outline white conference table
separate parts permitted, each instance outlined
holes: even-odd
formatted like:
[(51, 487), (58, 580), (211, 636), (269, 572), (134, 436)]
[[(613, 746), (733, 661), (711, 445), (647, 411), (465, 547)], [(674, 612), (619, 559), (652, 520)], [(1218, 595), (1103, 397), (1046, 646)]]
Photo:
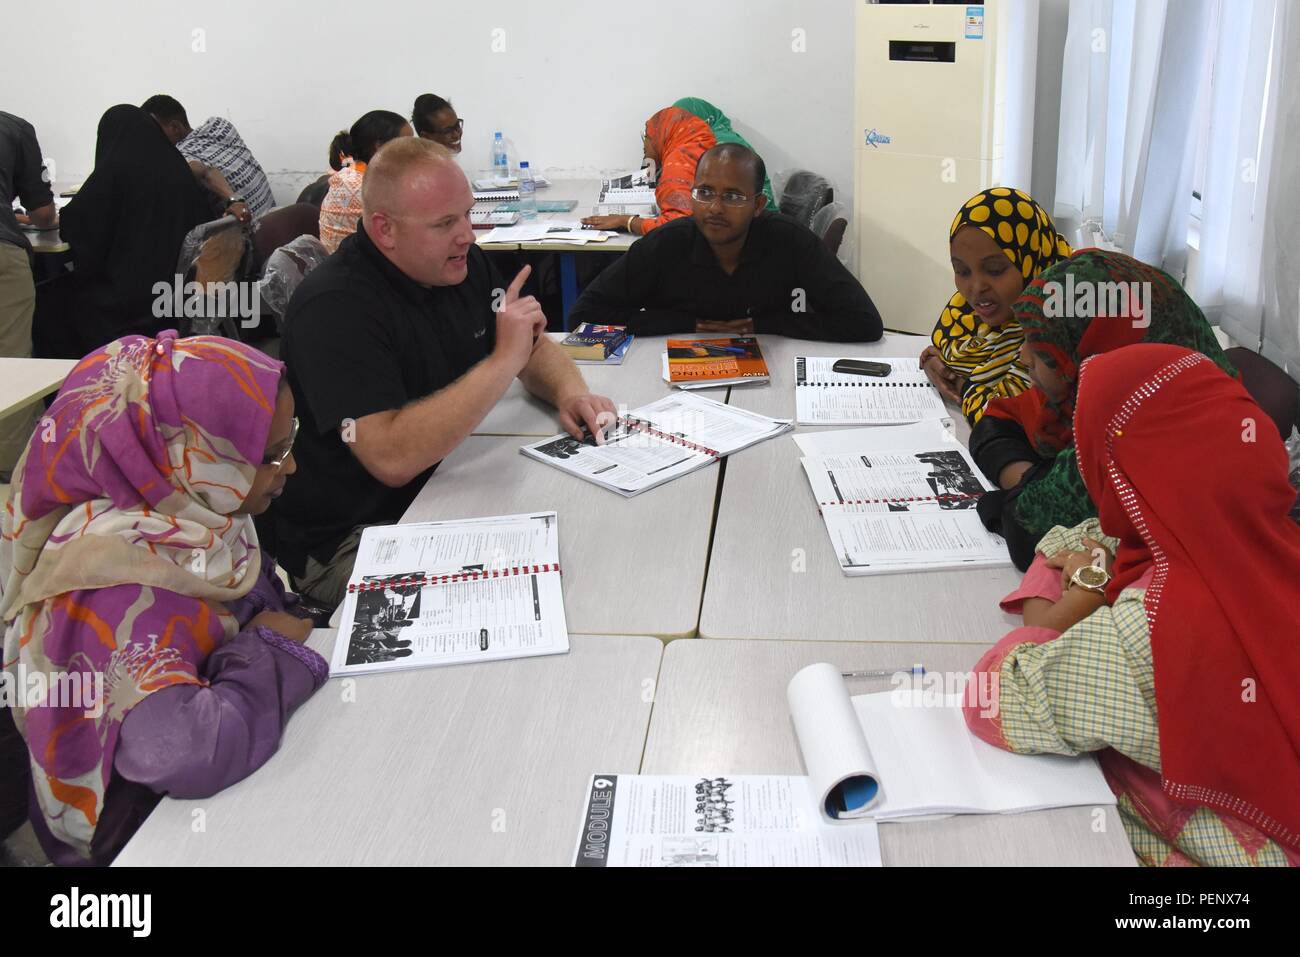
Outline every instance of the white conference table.
[[(898, 669), (921, 663), (930, 671), (966, 672), (977, 662), (980, 651), (962, 645), (869, 644), (751, 641), (683, 641), (670, 643), (665, 651), (641, 771), (653, 775), (805, 774), (788, 707), (785, 687), (796, 672), (807, 665), (825, 661), (845, 670)], [(958, 815), (931, 821), (885, 822), (878, 827), (885, 866), (1046, 866), (1053, 865), (1134, 866), (1135, 859), (1114, 806), (1062, 808), (1017, 814)], [(891, 690), (890, 679), (849, 680), (850, 691), (857, 694)]]
[[(551, 187), (537, 191), (538, 201), (577, 200), (578, 205), (570, 212), (561, 213), (539, 214), (538, 219), (567, 220), (578, 220), (594, 214), (599, 197), (601, 184), (601, 179), (578, 179), (564, 180), (551, 180)], [(527, 251), (603, 252), (623, 252), (640, 237), (619, 230), (602, 242), (579, 244), (555, 243), (521, 243), (520, 248)]]
[[(114, 866), (569, 865), (576, 844), (585, 785), (593, 773), (637, 771), (652, 707), (645, 692), (657, 674), (663, 645), (652, 637), (572, 636), (569, 654), (330, 680), (291, 718), (278, 753), (252, 776), (203, 801), (164, 798), (117, 859)], [(328, 657), (335, 632), (318, 629), (309, 643)]]
[[(621, 365), (579, 364), (578, 368), (592, 393), (608, 397), (620, 411), (629, 411), (654, 401), (675, 390), (662, 378), (661, 367), (666, 337), (635, 337)], [(498, 403), (474, 430), (474, 435), (509, 435), (543, 437), (559, 434), (561, 430), (555, 409), (529, 394), (517, 378)], [(727, 402), (728, 388), (693, 390), (719, 402)], [(564, 338), (565, 333), (547, 333), (556, 342)], [(697, 338), (694, 333), (673, 338)]]
[[(550, 186), (536, 191), (536, 198), (539, 203), (576, 199), (577, 205), (568, 212), (539, 212), (535, 221), (574, 221), (593, 215), (599, 197), (601, 179), (551, 179)], [(544, 242), (484, 242), (489, 230), (476, 230), (478, 243), (485, 251), (525, 249), (531, 251), (625, 251), (638, 237), (619, 231), (603, 241), (583, 244)], [(521, 218), (516, 225), (523, 225), (525, 221)]]
[(567, 623), (570, 633), (650, 635), (666, 638), (693, 636), (696, 631), (720, 468), (715, 464), (629, 499), (522, 455), (518, 449), (532, 438), (472, 436), (445, 459), (401, 519), (405, 523), (553, 510), (558, 511), (560, 556)]
[(74, 368), (78, 360), (0, 357), (0, 417), (58, 390), (69, 372)]
[[(842, 573), (799, 460), (802, 452), (790, 436), (782, 436), (727, 459), (699, 628), (701, 637), (847, 641), (966, 642), (991, 645), (1020, 621), (1000, 610), (997, 600), (1017, 586), (1021, 576), (1010, 563), (1001, 568), (917, 572), (851, 577)], [(795, 418), (794, 360), (797, 355), (867, 357), (916, 356), (924, 346), (923, 337), (888, 334), (881, 342), (868, 344), (822, 343), (762, 335), (760, 342), (771, 373), (771, 385), (732, 387), (729, 403), (770, 416)], [(956, 434), (965, 443), (970, 430), (960, 412), (950, 408)], [(798, 426), (799, 432), (822, 431), (825, 426)]]

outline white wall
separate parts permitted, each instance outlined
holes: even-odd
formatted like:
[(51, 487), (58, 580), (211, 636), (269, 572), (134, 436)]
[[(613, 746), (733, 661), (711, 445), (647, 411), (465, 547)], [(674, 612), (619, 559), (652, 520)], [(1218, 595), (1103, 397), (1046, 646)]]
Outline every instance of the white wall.
[[(231, 118), (269, 175), (279, 201), (293, 200), (301, 186), (324, 171), (330, 137), (369, 109), (384, 108), (408, 115), (416, 94), (432, 91), (451, 99), (466, 122), (465, 166), (487, 166), (492, 129), (502, 129), (537, 170), (576, 177), (640, 164), (640, 131), (649, 114), (685, 95), (714, 101), (765, 158), (771, 172), (800, 165), (829, 175), (851, 204), (854, 0), (657, 0), (653, 3), (607, 0), (232, 0), (217, 4), (180, 0), (5, 0), (6, 91), (0, 107), (34, 122), (45, 155), (54, 159), (59, 184), (79, 183), (91, 169), (97, 118), (115, 102), (141, 103), (151, 93), (166, 92), (181, 100), (194, 124), (215, 113)], [(194, 52), (193, 30), (206, 30), (206, 52)], [(805, 30), (806, 53), (792, 50), (794, 30)], [(504, 52), (492, 51), (495, 29), (503, 30)]]
[(1068, 18), (1069, 0), (1039, 0), (1038, 21), (1038, 55), (1036, 67), (1036, 95), (1034, 115), (1034, 141), (1030, 193), (1049, 213), (1053, 211), (1055, 200), (1058, 142), (1062, 80), (1062, 66)]

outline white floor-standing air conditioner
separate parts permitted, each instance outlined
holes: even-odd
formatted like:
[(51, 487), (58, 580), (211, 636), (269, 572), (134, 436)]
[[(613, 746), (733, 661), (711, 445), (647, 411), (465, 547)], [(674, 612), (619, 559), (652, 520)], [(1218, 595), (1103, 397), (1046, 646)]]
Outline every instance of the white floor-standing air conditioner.
[(857, 0), (855, 127), (855, 218), (860, 279), (879, 308), (887, 328), (928, 334), (954, 287), (947, 240), (949, 226), (962, 203), (981, 189), (998, 184), (1029, 190), (1037, 30), (1036, 0), (994, 0), (981, 4), (921, 3), (879, 3)]

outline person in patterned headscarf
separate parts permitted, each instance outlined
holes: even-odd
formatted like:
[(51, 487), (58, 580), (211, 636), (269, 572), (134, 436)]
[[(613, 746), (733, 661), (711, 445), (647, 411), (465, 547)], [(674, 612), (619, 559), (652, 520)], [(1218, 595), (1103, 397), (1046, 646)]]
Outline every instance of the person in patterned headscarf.
[[(647, 120), (642, 137), (644, 157), (657, 165), (656, 200), (660, 215), (653, 217), (626, 215), (597, 215), (584, 218), (582, 223), (599, 229), (622, 230), (640, 237), (665, 223), (692, 215), (691, 193), (698, 163), (706, 152), (721, 143), (736, 143), (751, 149), (747, 141), (732, 129), (728, 118), (712, 104), (697, 98), (684, 98), (654, 114)], [(772, 208), (776, 205), (769, 178), (765, 177), (762, 190)]]
[[(1287, 480), (1288, 456), (1275, 423), (1220, 366), (1198, 352), (1171, 344), (1137, 343), (1080, 362), (1072, 425), (1079, 474), (1097, 505), (1096, 519), (1049, 530), (1022, 585), (1001, 603), (1025, 622), (991, 648), (975, 667), (971, 685), (993, 692), (963, 709), (971, 732), (994, 746), (1023, 754), (1094, 752), (1117, 799), (1120, 817), (1138, 859), (1147, 865), (1300, 866), (1300, 698), (1292, 692), (1300, 660), (1295, 614), (1300, 605), (1300, 531), (1287, 514), (1295, 495)], [(1243, 422), (1255, 422), (1258, 431), (1243, 442)]]
[(957, 290), (942, 311), (931, 335), (932, 342), (919, 357), (927, 375), (945, 397), (959, 404), (970, 423), (979, 421), (990, 399), (1015, 396), (1030, 387), (1028, 375), (1017, 359), (1023, 336), (1010, 307), (1026, 285), (1048, 267), (1070, 255), (1071, 247), (1058, 233), (1048, 214), (1023, 191), (997, 186), (978, 193), (964, 204), (950, 225), (950, 248)]
[(1170, 274), (1117, 252), (1088, 248), (1049, 268), (1028, 286), (1013, 307), (1025, 338), (1020, 358), (1035, 386), (1011, 398), (994, 399), (972, 431), (968, 447), (980, 468), (999, 489), (980, 498), (979, 511), (986, 526), (1006, 539), (1013, 561), (1023, 570), (1032, 559), (1034, 543), (1054, 525), (1074, 526), (1097, 513), (1083, 484), (1075, 455), (1072, 428), (1079, 367), (1086, 358), (1140, 342), (1175, 344), (1204, 354), (1229, 375), (1237, 376), (1199, 307)]
[(291, 612), (297, 599), (283, 591), (271, 560), (260, 550), (252, 515), (265, 511), (296, 467), (290, 452), (297, 426), (282, 364), (242, 343), (211, 337), (180, 339), (169, 329), (155, 339), (133, 336), (117, 340), (85, 357), (71, 372), (17, 465), (0, 541), (0, 616), (5, 624), (2, 664), (12, 687), (27, 688), (29, 675), (44, 675), (49, 694), (16, 702), (12, 717), (30, 752), (32, 822), (45, 851), (58, 864), (102, 864), (111, 861), (163, 794), (190, 799), (209, 796), (250, 774), (275, 752), (288, 716), (328, 678), (328, 667), (320, 655), (304, 646), (311, 623)]

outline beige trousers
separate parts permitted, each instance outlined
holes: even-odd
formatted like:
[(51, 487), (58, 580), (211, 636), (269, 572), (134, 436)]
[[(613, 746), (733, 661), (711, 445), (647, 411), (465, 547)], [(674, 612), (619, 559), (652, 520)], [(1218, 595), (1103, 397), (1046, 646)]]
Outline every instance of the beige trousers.
[[(35, 306), (35, 288), (27, 252), (19, 246), (0, 240), (0, 356), (26, 358), (32, 355), (32, 325)], [(0, 418), (0, 473), (8, 473), (14, 468), (37, 424), (44, 409), (43, 401), (37, 400)]]

